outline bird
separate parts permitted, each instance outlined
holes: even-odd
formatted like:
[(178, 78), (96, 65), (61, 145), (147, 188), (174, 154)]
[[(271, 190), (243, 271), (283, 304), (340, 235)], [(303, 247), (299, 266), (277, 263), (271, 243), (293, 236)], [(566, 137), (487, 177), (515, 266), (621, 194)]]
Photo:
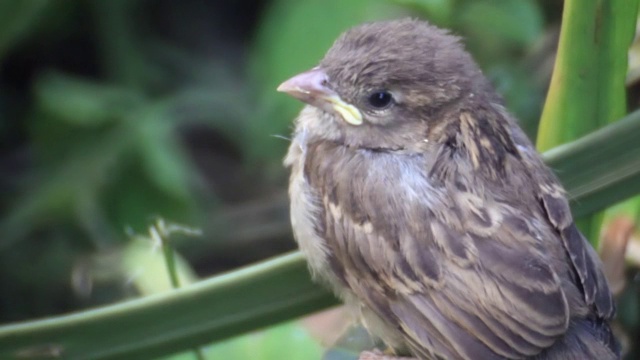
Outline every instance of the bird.
[(359, 359), (536, 359), (540, 360), (593, 359), (620, 359), (620, 348), (610, 327), (616, 308), (597, 254), (575, 225), (565, 191), (467, 51), (459, 37), (424, 20), (407, 18), (359, 24), (340, 35), (317, 66), (283, 82), (277, 89), (306, 103), (294, 122), (295, 129), (283, 164), (290, 170), (289, 193), (293, 234), (315, 280), (330, 288), (362, 322), (368, 331), (386, 344), (386, 348), (362, 351)]

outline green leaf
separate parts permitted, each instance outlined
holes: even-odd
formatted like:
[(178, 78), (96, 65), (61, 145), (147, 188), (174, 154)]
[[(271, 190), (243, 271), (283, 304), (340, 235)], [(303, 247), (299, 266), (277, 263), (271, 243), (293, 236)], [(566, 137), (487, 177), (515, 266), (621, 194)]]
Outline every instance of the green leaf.
[(174, 222), (189, 224), (200, 224), (194, 198), (186, 188), (184, 197), (178, 193), (167, 192), (165, 188), (159, 187), (157, 177), (162, 175), (161, 171), (155, 174), (149, 172), (150, 166), (144, 163), (145, 159), (138, 154), (133, 154), (128, 157), (122, 159), (118, 166), (110, 171), (111, 181), (105, 184), (100, 193), (100, 204), (104, 206), (110, 220), (116, 229), (128, 228), (138, 232), (144, 231), (147, 227), (149, 221), (156, 217), (161, 217)]
[(93, 21), (95, 25), (99, 55), (103, 70), (108, 74), (109, 80), (144, 93), (148, 84), (150, 67), (143, 52), (140, 36), (135, 31), (136, 27), (133, 9), (138, 5), (139, 0), (112, 0), (108, 1), (96, 0), (87, 1), (93, 10)]
[(624, 118), (577, 140), (557, 147), (544, 153), (545, 162), (554, 170), (569, 193), (574, 216), (578, 218), (592, 214), (636, 194), (640, 193), (640, 140), (640, 111), (636, 111)]
[(455, 0), (391, 0), (394, 2), (412, 9), (424, 15), (427, 20), (440, 26), (446, 27), (451, 23), (454, 7)]
[(160, 294), (102, 308), (35, 322), (0, 327), (0, 358), (13, 358), (37, 353), (51, 357), (58, 356), (67, 359), (120, 359), (124, 358), (147, 359), (190, 348), (202, 344), (231, 337), (237, 334), (292, 318), (336, 304), (336, 300), (324, 290), (311, 282), (305, 263), (299, 253), (284, 256), (164, 294)]
[[(130, 98), (114, 88), (101, 86), (64, 77), (55, 77), (45, 81), (39, 92), (42, 106), (34, 116), (32, 127), (34, 148), (39, 167), (35, 170), (42, 174), (32, 186), (36, 190), (23, 192), (7, 216), (0, 221), (4, 237), (0, 241), (0, 249), (7, 246), (44, 222), (77, 217), (94, 240), (111, 241), (118, 237), (114, 232), (126, 227), (144, 231), (151, 216), (161, 216), (171, 220), (186, 223), (194, 223), (196, 203), (191, 190), (190, 174), (194, 174), (175, 136), (175, 120), (169, 116), (167, 108), (172, 105), (165, 101), (138, 104), (135, 95)], [(58, 98), (55, 89), (65, 88), (62, 94), (77, 96), (80, 100), (71, 100), (67, 97)], [(81, 110), (74, 114), (66, 106), (79, 101)], [(92, 116), (95, 120), (85, 120)], [(57, 101), (67, 102), (60, 105)], [(131, 99), (124, 101), (109, 101)]]
[(4, 0), (0, 2), (0, 60), (2, 59), (9, 48), (18, 42), (29, 33), (40, 18), (44, 14), (47, 7), (51, 2), (50, 0)]
[(250, 334), (228, 340), (206, 348), (207, 357), (211, 359), (241, 359), (264, 360), (281, 360), (285, 355), (287, 360), (300, 360), (319, 359), (322, 354), (322, 349), (316, 340), (314, 340), (298, 322), (293, 322), (266, 329), (257, 333)]
[[(563, 16), (558, 52), (550, 87), (540, 123), (537, 141), (538, 150), (543, 151), (583, 136), (596, 129), (619, 118), (626, 113), (626, 93), (625, 84), (628, 50), (633, 38), (639, 2), (635, 0), (567, 0), (564, 5)], [(602, 215), (598, 214), (592, 219), (584, 219), (577, 224), (597, 249)]]
[(458, 22), (462, 28), (475, 30), (476, 37), (484, 40), (491, 39), (496, 42), (511, 42), (517, 44), (530, 44), (542, 33), (543, 23), (542, 14), (539, 7), (536, 2), (529, 0), (481, 0), (479, 1), (469, 1), (464, 4)]
[(131, 128), (136, 132), (135, 136), (138, 154), (141, 159), (141, 163), (149, 179), (168, 195), (178, 198), (185, 199), (189, 197), (187, 173), (195, 173), (176, 138), (175, 125), (171, 120), (164, 107), (151, 106), (134, 114), (129, 118), (133, 124)]
[[(14, 241), (18, 240), (27, 232), (45, 222), (54, 219), (68, 218), (79, 212), (83, 216), (91, 216), (95, 214), (86, 212), (87, 208), (92, 209), (100, 189), (109, 178), (108, 174), (112, 171), (129, 147), (131, 139), (122, 128), (110, 129), (100, 136), (94, 137), (92, 147), (80, 147), (74, 152), (68, 152), (65, 158), (59, 159), (60, 166), (49, 169), (47, 176), (39, 179), (34, 191), (25, 192), (8, 215), (0, 221), (0, 229), (4, 236), (0, 241), (0, 250), (4, 249)], [(52, 165), (57, 163), (52, 159)]]
[(544, 151), (568, 141), (576, 139), (594, 130), (623, 116), (626, 111), (625, 77), (627, 70), (627, 53), (634, 33), (638, 4), (638, 0), (615, 0), (609, 1), (587, 0), (566, 0), (563, 15), (563, 24), (555, 67), (540, 125), (537, 145), (540, 150)]
[(57, 73), (48, 73), (37, 80), (35, 87), (37, 106), (45, 113), (57, 119), (74, 125), (87, 126), (101, 125), (121, 118), (125, 114), (141, 104), (142, 96), (122, 87), (106, 85)]

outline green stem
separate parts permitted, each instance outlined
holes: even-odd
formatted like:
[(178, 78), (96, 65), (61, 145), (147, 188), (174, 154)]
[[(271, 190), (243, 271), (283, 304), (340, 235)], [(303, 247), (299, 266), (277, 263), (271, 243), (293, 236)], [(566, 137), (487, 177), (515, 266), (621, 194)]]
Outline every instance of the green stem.
[[(177, 289), (181, 286), (177, 269), (175, 263), (175, 253), (173, 249), (170, 245), (170, 235), (167, 230), (163, 220), (158, 220), (155, 225), (150, 230), (152, 239), (161, 242), (164, 256), (164, 258), (171, 284), (173, 289)], [(191, 350), (197, 360), (206, 360), (206, 356), (200, 347), (195, 347)]]
[(181, 287), (179, 278), (175, 264), (175, 254), (173, 249), (169, 243), (169, 239), (167, 238), (167, 234), (163, 234), (158, 231), (158, 227), (153, 226), (152, 231), (161, 233), (153, 236), (158, 236), (160, 241), (161, 241), (165, 263), (167, 268), (168, 275), (173, 289), (177, 289)]

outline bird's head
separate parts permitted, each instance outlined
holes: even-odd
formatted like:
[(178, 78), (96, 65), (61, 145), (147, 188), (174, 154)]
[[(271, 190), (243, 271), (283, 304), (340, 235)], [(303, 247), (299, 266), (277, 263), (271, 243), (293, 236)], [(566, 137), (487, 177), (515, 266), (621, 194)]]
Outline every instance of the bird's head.
[(424, 141), (427, 129), (431, 126), (439, 110), (486, 85), (481, 73), (456, 36), (423, 21), (405, 19), (360, 25), (347, 31), (339, 37), (317, 67), (295, 76), (281, 84), (278, 89), (309, 104), (298, 120), (299, 124), (314, 135), (345, 143), (351, 146), (384, 149), (407, 148), (418, 142)]

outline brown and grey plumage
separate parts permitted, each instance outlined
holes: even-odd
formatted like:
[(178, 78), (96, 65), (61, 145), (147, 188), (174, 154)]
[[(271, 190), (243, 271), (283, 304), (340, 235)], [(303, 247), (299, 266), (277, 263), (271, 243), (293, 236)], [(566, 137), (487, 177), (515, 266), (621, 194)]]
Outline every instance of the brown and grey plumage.
[(361, 25), (343, 33), (316, 68), (288, 80), (278, 88), (308, 103), (296, 121), (296, 132), (284, 163), (291, 168), (290, 191), (292, 224), (296, 238), (315, 275), (360, 313), (367, 328), (400, 353), (406, 352), (419, 359), (616, 359), (620, 356), (609, 326), (615, 307), (597, 255), (576, 228), (563, 189), (514, 120), (500, 104), (500, 100), (456, 37), (425, 22), (407, 19)]

